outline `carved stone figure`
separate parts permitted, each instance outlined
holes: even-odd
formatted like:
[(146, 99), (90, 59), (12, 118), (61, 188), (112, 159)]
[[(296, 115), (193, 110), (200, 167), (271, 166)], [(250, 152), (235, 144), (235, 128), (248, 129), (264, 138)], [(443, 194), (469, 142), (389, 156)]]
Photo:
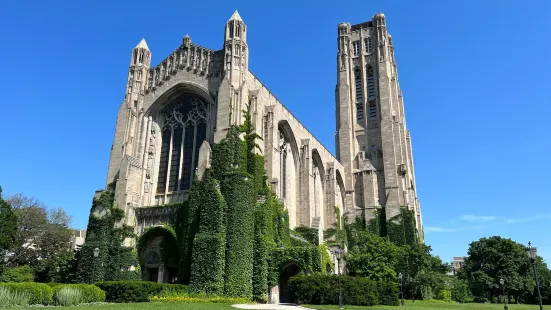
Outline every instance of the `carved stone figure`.
[(182, 62), (182, 66), (184, 66), (184, 68), (187, 63), (188, 50), (189, 49), (185, 48), (183, 50), (182, 59), (183, 57)]
[(207, 69), (207, 55), (205, 52), (202, 56), (202, 71), (206, 71)]

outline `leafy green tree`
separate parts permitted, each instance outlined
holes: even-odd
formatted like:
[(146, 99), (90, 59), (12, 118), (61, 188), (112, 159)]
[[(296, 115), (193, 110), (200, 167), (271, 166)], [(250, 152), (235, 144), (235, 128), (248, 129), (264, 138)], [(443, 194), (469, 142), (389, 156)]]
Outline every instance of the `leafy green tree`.
[(470, 291), (468, 282), (462, 279), (455, 277), (454, 277), (452, 281), (452, 300), (461, 303), (467, 303), (472, 301), (472, 295)]
[(17, 231), (14, 245), (12, 248), (13, 255), (9, 264), (12, 266), (19, 266), (28, 265), (32, 267), (36, 276), (35, 280), (43, 280), (45, 273), (53, 273), (53, 271), (47, 271), (47, 266), (52, 262), (58, 260), (59, 257), (71, 256), (71, 243), (72, 231), (69, 227), (72, 218), (61, 208), (57, 208), (49, 209), (42, 203), (38, 199), (20, 194), (16, 194), (6, 199), (13, 208), (14, 212), (17, 217)]
[(348, 249), (347, 258), (347, 266), (351, 275), (369, 278), (376, 281), (397, 282), (397, 273), (395, 269), (399, 259), (400, 253), (400, 248), (395, 244), (386, 239), (365, 231), (359, 231), (356, 237), (356, 241), (353, 246)]
[(467, 281), (476, 301), (494, 300), (492, 299), (501, 294), (501, 290), (499, 282), (501, 278), (505, 279), (508, 294), (521, 299), (528, 293), (532, 292), (534, 288), (533, 276), (531, 273), (531, 265), (527, 256), (523, 245), (517, 243), (510, 239), (504, 238), (497, 236), (487, 238), (483, 238), (470, 244), (468, 251), (468, 255), (461, 270), (459, 276)]
[(0, 253), (6, 252), (12, 248), (15, 243), (16, 238), (17, 234), (17, 217), (13, 210), (11, 205), (3, 199), (2, 194), (2, 189), (0, 186)]

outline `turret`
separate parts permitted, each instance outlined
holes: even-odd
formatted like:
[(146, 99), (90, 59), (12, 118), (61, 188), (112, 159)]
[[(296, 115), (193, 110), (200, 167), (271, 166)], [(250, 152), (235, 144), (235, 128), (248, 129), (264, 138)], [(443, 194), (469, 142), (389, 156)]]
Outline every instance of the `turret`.
[[(218, 124), (234, 124), (238, 125), (242, 123), (242, 110), (245, 109), (248, 100), (249, 92), (245, 81), (248, 74), (248, 49), (246, 41), (247, 28), (241, 17), (236, 10), (227, 22), (225, 27), (224, 50), (224, 61), (223, 78), (219, 90), (219, 97), (228, 98), (230, 102), (218, 102)], [(217, 124), (217, 130), (221, 133), (215, 136), (215, 141), (219, 141), (225, 134)]]
[[(236, 10), (226, 24), (224, 45), (225, 49), (225, 54), (226, 72), (233, 70), (237, 70), (244, 71), (248, 70), (248, 55), (246, 39), (247, 28), (237, 10)], [(237, 82), (233, 78), (232, 74), (226, 76), (235, 82)], [(240, 79), (238, 83), (242, 82)]]
[(127, 90), (125, 98), (127, 110), (129, 111), (128, 116), (128, 129), (125, 138), (125, 154), (132, 155), (136, 151), (133, 144), (137, 143), (135, 133), (138, 131), (136, 127), (138, 122), (139, 117), (143, 113), (142, 106), (144, 92), (147, 85), (147, 76), (151, 61), (151, 53), (144, 38), (142, 39), (132, 51), (129, 71), (128, 76)]

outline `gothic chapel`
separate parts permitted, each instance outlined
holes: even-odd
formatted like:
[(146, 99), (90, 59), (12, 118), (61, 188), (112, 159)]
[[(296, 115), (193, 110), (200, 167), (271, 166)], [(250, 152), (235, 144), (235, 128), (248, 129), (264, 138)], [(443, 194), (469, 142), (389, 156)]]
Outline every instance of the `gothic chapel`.
[(125, 97), (119, 109), (107, 176), (107, 184), (117, 181), (115, 196), (116, 204), (126, 212), (126, 224), (133, 226), (139, 235), (146, 228), (167, 222), (173, 213), (169, 203), (186, 201), (195, 172), (199, 175), (209, 166), (211, 146), (225, 137), (227, 127), (243, 123), (242, 111), (252, 97), (252, 120), (257, 132), (263, 139), (258, 141), (264, 158), (269, 184), (288, 210), (290, 227), (305, 226), (318, 229), (322, 241), (323, 231), (336, 223), (335, 205), (347, 216), (373, 218), (376, 209), (384, 209), (387, 220), (399, 214), (401, 206), (414, 211), (419, 240), (423, 240), (420, 206), (416, 190), (410, 133), (406, 126), (402, 93), (399, 86), (392, 37), (387, 31), (385, 17), (381, 12), (369, 21), (354, 25), (345, 22), (338, 25), (338, 36), (336, 102), (336, 157), (327, 150), (249, 69), (247, 37), (247, 28), (237, 10), (225, 24), (223, 49), (215, 50), (196, 45), (187, 34), (178, 47), (156, 66), (151, 66), (151, 52), (144, 39), (132, 50)]

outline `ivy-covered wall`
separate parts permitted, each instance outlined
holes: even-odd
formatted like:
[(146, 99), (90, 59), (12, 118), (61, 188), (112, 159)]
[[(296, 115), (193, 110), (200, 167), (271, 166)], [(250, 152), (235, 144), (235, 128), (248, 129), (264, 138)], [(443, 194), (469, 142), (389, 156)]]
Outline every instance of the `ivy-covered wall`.
[(399, 215), (396, 216), (386, 222), (386, 231), (388, 236), (390, 240), (399, 245), (412, 245), (418, 241), (417, 232), (415, 222), (415, 216), (414, 211), (407, 209), (407, 207), (402, 207)]
[(254, 218), (253, 183), (250, 175), (244, 172), (236, 171), (226, 175), (222, 185), (222, 192), (227, 202), (228, 206), (226, 216), (227, 223), (226, 232), (227, 239), (226, 248), (226, 272), (225, 295), (232, 297), (241, 297), (252, 298), (252, 284), (254, 233)]
[[(268, 186), (263, 157), (256, 141), (259, 137), (252, 126), (249, 108), (244, 113), (245, 122), (242, 126), (229, 128), (226, 138), (212, 147), (211, 167), (204, 172), (202, 180), (194, 179), (187, 202), (170, 205), (176, 209), (173, 219), (167, 226), (150, 228), (138, 239), (137, 252), (142, 253), (152, 239), (163, 235), (163, 257), (178, 259), (178, 283), (189, 284), (192, 290), (229, 296), (250, 298), (262, 302), (267, 301), (269, 288), (277, 285), (281, 271), (288, 263), (295, 263), (304, 271), (315, 273), (324, 273), (333, 266), (326, 245), (317, 245), (317, 232), (307, 228), (297, 230), (292, 237), (289, 227), (289, 216), (282, 203)], [(119, 230), (113, 228), (124, 214), (113, 206), (113, 190), (108, 189), (94, 203), (90, 217), (89, 236), (84, 248), (85, 252), (97, 246), (103, 250), (98, 265), (109, 260), (108, 255), (115, 252), (109, 248), (116, 248), (115, 243), (123, 241), (112, 236), (122, 236), (126, 228)], [(94, 281), (105, 278), (107, 267), (103, 266), (98, 269)], [(339, 220), (336, 232), (338, 242), (342, 243), (342, 226)], [(109, 262), (114, 266), (121, 266), (125, 261)], [(311, 242), (304, 241), (295, 235), (301, 235)]]
[(224, 282), (226, 239), (226, 227), (225, 223), (226, 209), (226, 202), (220, 191), (220, 186), (217, 180), (213, 179), (209, 170), (204, 173), (203, 180), (196, 182), (200, 183), (200, 193), (194, 196), (195, 200), (190, 200), (190, 205), (199, 210), (200, 216), (198, 233), (197, 233), (193, 242), (193, 249), (191, 275), (191, 285), (194, 290), (220, 295), (224, 292)]
[[(138, 266), (138, 261), (136, 251), (132, 248), (123, 246), (123, 242), (126, 237), (134, 237), (133, 228), (122, 224), (124, 217), (124, 211), (115, 206), (114, 199), (115, 183), (108, 185), (106, 190), (102, 192), (98, 198), (94, 197), (88, 223), (87, 231), (86, 242), (76, 254), (77, 268), (75, 280), (80, 283), (91, 283), (99, 281), (129, 280), (139, 278), (139, 273), (136, 271), (129, 271), (131, 266)], [(94, 258), (93, 254), (95, 247), (100, 250), (98, 258)]]

